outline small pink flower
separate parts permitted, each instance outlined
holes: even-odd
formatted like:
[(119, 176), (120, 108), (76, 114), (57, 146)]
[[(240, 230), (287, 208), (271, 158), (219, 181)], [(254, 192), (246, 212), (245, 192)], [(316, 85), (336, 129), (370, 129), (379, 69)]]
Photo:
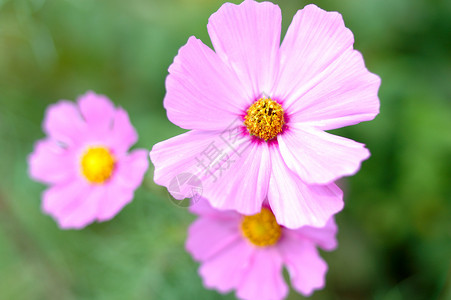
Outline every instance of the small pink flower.
[(95, 221), (105, 221), (111, 219), (127, 204), (133, 199), (134, 191), (141, 183), (148, 166), (147, 152), (143, 149), (135, 150), (127, 154), (128, 149), (137, 141), (138, 136), (129, 119), (127, 112), (121, 108), (115, 108), (109, 99), (104, 96), (89, 92), (78, 99), (77, 104), (64, 100), (50, 106), (47, 110), (43, 125), (44, 132), (48, 135), (45, 139), (38, 141), (33, 152), (28, 159), (30, 176), (34, 179), (50, 185), (43, 195), (42, 207), (44, 212), (54, 217), (62, 228), (82, 228)]
[(332, 217), (323, 228), (305, 227), (295, 230), (291, 230), (277, 224), (274, 216), (268, 207), (264, 207), (260, 213), (252, 216), (244, 216), (232, 211), (219, 211), (212, 208), (204, 198), (190, 208), (199, 217), (189, 228), (186, 248), (201, 265), (199, 272), (206, 287), (225, 293), (236, 290), (238, 297), (244, 299), (272, 300), (281, 299), (287, 296), (288, 288), (282, 276), (282, 270), (284, 266), (288, 269), (293, 288), (307, 297), (315, 290), (324, 288), (327, 265), (321, 258), (316, 248), (318, 246), (329, 251), (335, 249), (337, 245), (336, 236), (337, 228)]
[[(267, 198), (279, 224), (292, 228), (308, 225), (320, 227), (343, 207), (342, 192), (332, 183), (337, 179), (357, 172), (362, 161), (368, 158), (370, 154), (363, 144), (324, 132), (334, 129), (373, 119), (379, 112), (378, 89), (380, 85), (380, 78), (366, 70), (361, 53), (353, 49), (353, 33), (345, 27), (340, 13), (327, 12), (314, 5), (308, 5), (296, 14), (281, 45), (281, 13), (279, 7), (269, 2), (245, 1), (239, 5), (227, 3), (210, 17), (207, 28), (214, 47), (214, 51), (193, 36), (180, 50), (169, 70), (166, 82), (167, 93), (164, 102), (170, 122), (191, 131), (157, 144), (153, 147), (150, 157), (155, 166), (155, 182), (166, 187), (181, 173), (191, 173), (202, 181), (204, 195), (215, 208), (233, 209), (245, 215), (259, 213), (263, 200)], [(184, 196), (192, 191), (186, 190)]]

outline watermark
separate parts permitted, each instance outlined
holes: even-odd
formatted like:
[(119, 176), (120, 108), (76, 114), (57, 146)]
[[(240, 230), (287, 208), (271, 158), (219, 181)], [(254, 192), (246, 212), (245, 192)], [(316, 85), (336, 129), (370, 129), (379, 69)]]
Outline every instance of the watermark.
[(229, 126), (218, 135), (216, 139), (212, 140), (195, 158), (196, 162), (196, 166), (201, 174), (202, 178), (212, 178), (212, 182), (214, 183), (238, 160), (239, 160), (244, 151), (250, 146), (250, 142), (246, 144), (246, 139), (243, 139), (243, 123), (241, 118), (236, 118)]
[(200, 152), (194, 157), (197, 170), (192, 170), (196, 175), (188, 171), (179, 174), (170, 181), (168, 188), (169, 196), (172, 203), (179, 207), (187, 208), (196, 204), (200, 199), (202, 195), (204, 187), (202, 183), (208, 186), (210, 181), (213, 184), (220, 180), (223, 174), (231, 169), (231, 166), (239, 160), (244, 152), (251, 144), (246, 142), (247, 140), (244, 133), (243, 122), (241, 118), (236, 118), (226, 129), (219, 133), (217, 137), (212, 139), (210, 143)]
[(186, 208), (196, 204), (200, 199), (202, 195), (203, 189), (201, 180), (195, 175), (187, 172), (186, 173), (182, 173), (173, 178), (168, 186), (169, 198), (172, 203), (179, 207)]

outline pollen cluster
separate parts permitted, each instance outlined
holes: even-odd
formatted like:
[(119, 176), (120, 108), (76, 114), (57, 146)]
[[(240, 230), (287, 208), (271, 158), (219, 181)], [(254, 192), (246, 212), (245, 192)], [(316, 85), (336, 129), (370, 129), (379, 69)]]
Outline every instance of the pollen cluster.
[(245, 117), (245, 121), (244, 123), (248, 130), (250, 134), (258, 137), (267, 141), (272, 139), (276, 137), (282, 130), (285, 123), (284, 115), (284, 111), (281, 105), (275, 101), (269, 98), (261, 98), (250, 106)]
[(103, 183), (110, 178), (113, 172), (115, 165), (115, 159), (111, 152), (107, 148), (101, 147), (89, 147), (85, 152), (82, 157), (81, 162), (81, 171), (84, 176), (90, 183), (99, 184)]
[(274, 245), (280, 239), (281, 233), (281, 229), (276, 220), (273, 214), (269, 209), (263, 208), (260, 213), (250, 216), (245, 216), (241, 224), (241, 230), (244, 237), (256, 246), (263, 247)]

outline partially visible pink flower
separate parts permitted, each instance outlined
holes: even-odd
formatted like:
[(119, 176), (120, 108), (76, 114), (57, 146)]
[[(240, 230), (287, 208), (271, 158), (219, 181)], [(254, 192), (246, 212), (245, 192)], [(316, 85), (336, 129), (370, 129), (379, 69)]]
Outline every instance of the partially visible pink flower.
[[(266, 198), (279, 223), (291, 229), (306, 225), (320, 227), (343, 207), (342, 192), (332, 183), (341, 177), (355, 174), (359, 169), (362, 161), (368, 158), (370, 154), (363, 144), (325, 132), (372, 119), (379, 113), (378, 91), (381, 79), (367, 70), (361, 54), (353, 48), (354, 39), (351, 31), (346, 27), (340, 14), (336, 12), (327, 12), (314, 5), (309, 5), (297, 12), (281, 44), (281, 12), (278, 6), (271, 3), (247, 0), (239, 5), (226, 3), (210, 17), (207, 28), (215, 51), (193, 36), (179, 51), (170, 67), (166, 83), (167, 92), (164, 103), (170, 122), (190, 131), (155, 145), (149, 155), (155, 166), (155, 183), (168, 187), (180, 173), (191, 173), (202, 181), (204, 195), (215, 208), (232, 209), (246, 215), (258, 213)], [(177, 190), (177, 197), (191, 194), (189, 187), (185, 192)]]
[(252, 300), (274, 300), (286, 298), (288, 291), (288, 287), (283, 279), (282, 270), (284, 266), (288, 269), (292, 285), (295, 290), (306, 296), (312, 295), (313, 291), (324, 287), (327, 265), (318, 253), (317, 246), (329, 251), (335, 249), (337, 245), (336, 237), (337, 227), (332, 217), (323, 228), (317, 228), (305, 226), (295, 230), (288, 229), (277, 224), (274, 216), (269, 207), (264, 206), (260, 213), (252, 216), (244, 216), (232, 211), (220, 211), (211, 207), (204, 198), (190, 208), (199, 217), (189, 228), (186, 246), (188, 251), (201, 265), (199, 272), (206, 287), (224, 293), (236, 290), (237, 298)]
[(43, 194), (42, 210), (55, 218), (61, 228), (82, 228), (95, 221), (105, 221), (111, 219), (127, 204), (133, 199), (134, 191), (141, 183), (148, 166), (147, 151), (143, 149), (135, 150), (127, 154), (128, 149), (137, 141), (138, 136), (129, 119), (127, 112), (121, 108), (115, 108), (109, 99), (104, 96), (89, 92), (79, 98), (77, 103), (64, 100), (52, 105), (47, 109), (43, 125), (43, 131), (47, 134), (46, 138), (37, 142), (34, 150), (28, 158), (30, 175), (33, 179), (51, 185)]

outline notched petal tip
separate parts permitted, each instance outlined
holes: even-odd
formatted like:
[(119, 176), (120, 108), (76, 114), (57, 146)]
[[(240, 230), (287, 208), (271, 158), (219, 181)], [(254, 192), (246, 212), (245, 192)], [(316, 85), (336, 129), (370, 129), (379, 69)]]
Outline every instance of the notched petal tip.
[(50, 104), (45, 111), (44, 118), (42, 125), (43, 131), (49, 136), (63, 143), (72, 143), (78, 134), (78, 131), (83, 128), (83, 121), (80, 113), (75, 103), (68, 100), (61, 100), (53, 104)]
[(163, 101), (163, 105), (166, 110), (168, 118), (171, 122), (185, 129), (210, 130), (217, 130), (224, 131), (241, 112), (243, 97), (240, 92), (242, 88), (239, 81), (233, 72), (218, 56), (213, 50), (192, 35), (185, 45), (181, 47), (169, 69), (169, 74), (166, 79), (165, 84), (167, 92)]
[(92, 131), (94, 130), (101, 134), (111, 129), (112, 124), (114, 116), (116, 109), (113, 103), (107, 96), (99, 94), (90, 91), (85, 94), (77, 98), (77, 103), (82, 116)]

